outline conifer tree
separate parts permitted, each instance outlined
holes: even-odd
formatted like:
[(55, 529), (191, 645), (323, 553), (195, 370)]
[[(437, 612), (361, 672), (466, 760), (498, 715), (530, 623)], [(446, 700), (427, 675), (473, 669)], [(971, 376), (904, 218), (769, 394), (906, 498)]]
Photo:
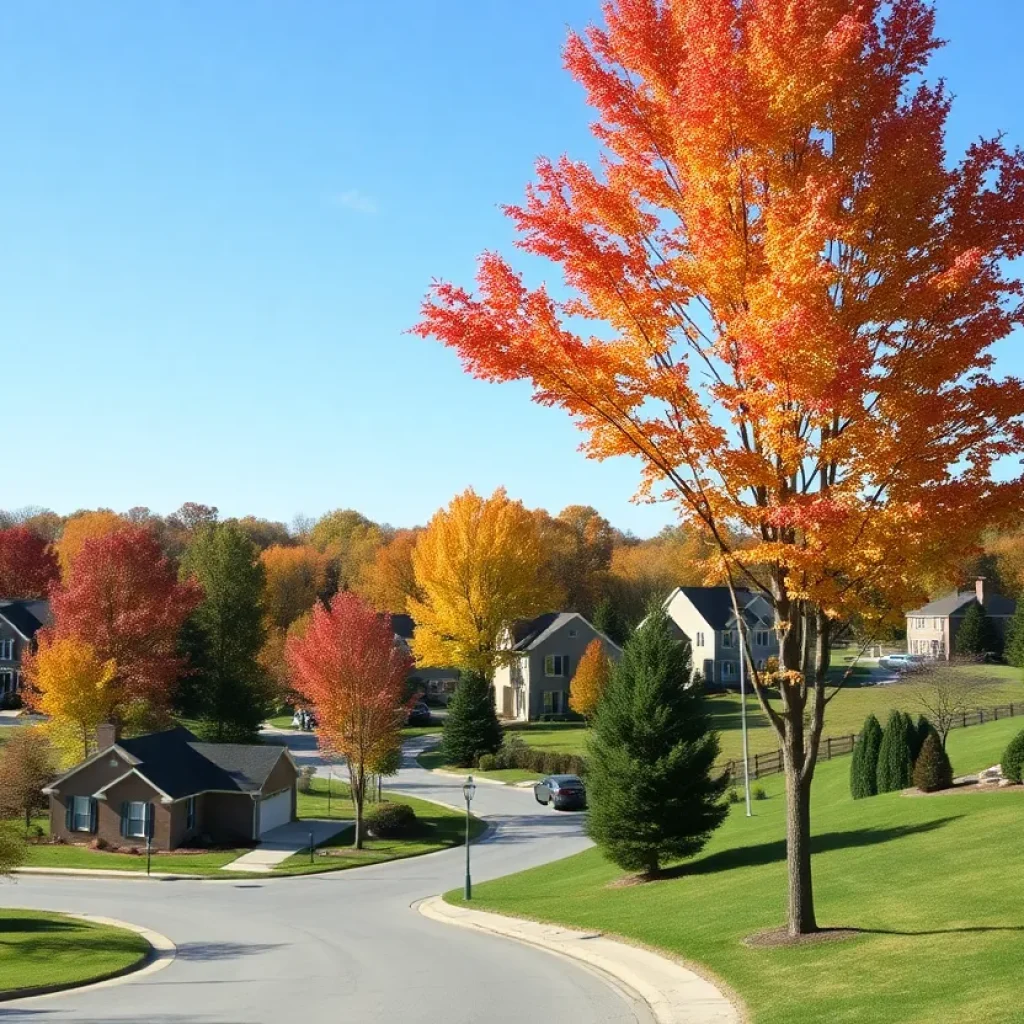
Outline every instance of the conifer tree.
[(962, 655), (982, 655), (988, 653), (1001, 653), (999, 641), (991, 621), (981, 606), (972, 601), (955, 636), (954, 644), (955, 652)]
[(906, 725), (906, 719), (903, 713), (893, 709), (890, 715), (884, 731), (880, 748), (877, 771), (877, 793), (884, 793), (904, 789), (910, 785), (912, 772), (911, 750)]
[(588, 748), (589, 835), (610, 859), (623, 868), (654, 876), (666, 861), (696, 855), (727, 814), (727, 809), (720, 799), (727, 785), (726, 776), (717, 777), (712, 769), (720, 748), (698, 685), (691, 685), (690, 645), (673, 637), (665, 611), (657, 606), (626, 643), (622, 660), (616, 667), (597, 711)]
[(913, 771), (913, 781), (915, 786), (923, 792), (929, 792), (950, 788), (953, 783), (953, 770), (949, 759), (936, 732), (932, 730), (927, 736)]
[(1015, 610), (1007, 625), (1004, 655), (1007, 662), (1015, 667), (1024, 668), (1024, 592), (1018, 598)]
[(481, 674), (474, 672), (463, 672), (460, 682), (448, 705), (448, 714), (445, 720), (441, 751), (446, 763), (463, 767), (473, 767), (481, 754), (494, 753), (500, 748), (502, 736), (500, 723), (497, 718), (492, 691), (488, 682)]
[(851, 794), (855, 800), (877, 794), (877, 769), (879, 754), (883, 736), (881, 726), (874, 714), (869, 714), (855, 745), (851, 767)]
[(610, 596), (605, 596), (595, 608), (593, 626), (620, 647), (624, 644), (628, 636), (628, 629), (616, 603)]

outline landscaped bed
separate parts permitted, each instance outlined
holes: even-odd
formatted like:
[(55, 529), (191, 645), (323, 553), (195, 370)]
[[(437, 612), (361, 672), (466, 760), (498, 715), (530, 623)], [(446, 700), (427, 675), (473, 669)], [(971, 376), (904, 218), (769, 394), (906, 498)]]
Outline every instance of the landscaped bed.
[[(815, 891), (820, 926), (860, 931), (853, 937), (795, 947), (747, 946), (743, 940), (784, 923), (786, 884), (782, 775), (764, 779), (769, 799), (756, 803), (752, 820), (737, 806), (703, 853), (668, 879), (639, 885), (617, 885), (623, 874), (594, 850), (474, 888), (474, 907), (618, 934), (692, 960), (718, 975), (744, 998), (756, 1024), (815, 1024), (821, 1022), (928, 1024), (945, 1019), (970, 1024), (1020, 1020), (1020, 963), (1024, 955), (1024, 874), (1019, 870), (1024, 787), (1002, 790), (983, 799), (965, 794), (913, 801), (896, 792), (855, 802), (849, 797), (849, 757), (818, 765), (812, 807)], [(997, 764), (1007, 743), (1024, 725), (1016, 718), (953, 732), (947, 745), (957, 775)]]
[(111, 926), (93, 923), (60, 914), (37, 911), (0, 909), (0, 998), (14, 998), (21, 990), (85, 984), (122, 972), (144, 960), (150, 952), (150, 945), (137, 933)]

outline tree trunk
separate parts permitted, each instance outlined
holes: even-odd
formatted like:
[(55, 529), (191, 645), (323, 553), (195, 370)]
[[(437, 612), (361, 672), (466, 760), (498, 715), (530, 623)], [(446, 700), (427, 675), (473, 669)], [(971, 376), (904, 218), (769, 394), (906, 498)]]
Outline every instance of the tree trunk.
[(363, 766), (359, 765), (356, 771), (352, 773), (352, 767), (350, 762), (351, 789), (355, 811), (355, 833), (353, 843), (354, 848), (360, 851), (363, 847), (363, 806), (365, 794), (365, 774)]
[(787, 931), (790, 936), (796, 936), (817, 931), (813, 897), (810, 834), (810, 780), (801, 780), (801, 772), (791, 760), (789, 751), (784, 751), (787, 806), (787, 856), (788, 898)]

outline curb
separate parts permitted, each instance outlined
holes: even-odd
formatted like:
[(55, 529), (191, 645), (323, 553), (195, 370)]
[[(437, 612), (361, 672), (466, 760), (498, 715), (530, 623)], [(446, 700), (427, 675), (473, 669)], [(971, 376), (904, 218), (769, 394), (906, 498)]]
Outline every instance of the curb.
[(132, 871), (113, 869), (22, 867), (14, 869), (14, 875), (35, 876), (80, 877), (107, 877), (117, 879), (126, 879), (146, 881), (167, 881), (202, 880), (209, 876), (204, 875), (152, 872), (148, 875), (143, 871)]
[[(78, 983), (62, 983), (0, 993), (0, 1002), (46, 997), (72, 991), (82, 991), (113, 986), (133, 981), (135, 977), (153, 973), (170, 966), (176, 955), (177, 947), (169, 938), (150, 929), (115, 919), (100, 916), (62, 912), (63, 916), (91, 923), (116, 927), (138, 934), (150, 945), (150, 951), (134, 964), (91, 980)], [(39, 908), (8, 908), (13, 909), (35, 910)]]
[[(468, 770), (466, 774), (457, 773), (439, 769), (423, 769), (434, 774), (445, 777), (460, 779), (464, 781), (468, 774), (472, 774), (472, 770)], [(509, 788), (510, 784), (505, 783), (498, 780), (482, 778), (474, 774), (473, 777), (475, 783), (499, 786)], [(424, 767), (420, 765), (421, 770)]]
[(741, 1024), (743, 1017), (735, 1005), (713, 984), (693, 971), (663, 956), (605, 937), (599, 932), (583, 932), (448, 904), (439, 895), (413, 904), (421, 914), (435, 921), (504, 937), (573, 959), (613, 979), (647, 1005), (658, 1024)]

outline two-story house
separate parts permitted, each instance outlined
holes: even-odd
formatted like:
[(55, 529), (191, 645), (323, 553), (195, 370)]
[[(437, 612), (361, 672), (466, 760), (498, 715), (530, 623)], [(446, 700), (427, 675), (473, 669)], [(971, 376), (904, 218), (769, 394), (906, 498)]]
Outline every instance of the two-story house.
[[(664, 603), (665, 610), (679, 631), (690, 641), (693, 669), (700, 673), (706, 683), (730, 687), (739, 685), (740, 641), (740, 625), (736, 617), (729, 587), (679, 587), (671, 593)], [(736, 596), (748, 645), (756, 667), (763, 670), (769, 657), (778, 656), (778, 642), (773, 626), (773, 608), (764, 597), (746, 589), (736, 589)]]
[(49, 603), (43, 600), (22, 600), (0, 599), (0, 707), (7, 703), (21, 689), (22, 658), (32, 649), (37, 631), (50, 622)]
[(532, 619), (514, 623), (504, 639), (503, 649), (507, 652), (507, 662), (495, 670), (494, 693), (497, 713), (505, 719), (525, 721), (538, 719), (545, 715), (560, 715), (570, 712), (568, 701), (572, 677), (589, 644), (595, 639), (601, 640), (608, 658), (617, 661), (621, 656), (621, 649), (577, 612), (549, 612)]
[[(415, 666), (410, 674), (423, 684), (425, 695), (438, 704), (446, 705), (457, 686), (461, 675), (457, 668), (447, 667)], [(410, 615), (402, 613), (392, 613), (390, 617), (397, 644), (405, 651), (411, 654), (413, 638), (416, 626), (415, 622)]]
[(955, 650), (956, 635), (969, 608), (976, 604), (981, 606), (999, 638), (1005, 638), (1007, 626), (1016, 609), (1016, 601), (990, 591), (984, 578), (978, 577), (973, 588), (955, 591), (906, 614), (908, 653), (939, 659), (949, 659)]

